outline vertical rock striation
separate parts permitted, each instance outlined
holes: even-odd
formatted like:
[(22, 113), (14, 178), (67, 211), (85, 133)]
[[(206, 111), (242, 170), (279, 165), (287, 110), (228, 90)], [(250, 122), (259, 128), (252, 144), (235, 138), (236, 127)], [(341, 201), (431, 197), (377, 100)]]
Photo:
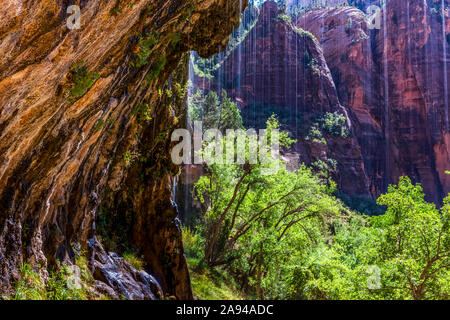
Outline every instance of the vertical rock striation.
[[(428, 200), (439, 204), (450, 189), (450, 177), (444, 173), (450, 168), (449, 139), (449, 54), (450, 34), (449, 1), (423, 0), (404, 1), (390, 0), (381, 8), (380, 29), (369, 29), (364, 12), (359, 9), (371, 5), (380, 5), (380, 1), (358, 1), (356, 6), (321, 6), (312, 8), (290, 22), (290, 18), (278, 9), (275, 2), (267, 1), (261, 6), (258, 21), (238, 47), (228, 54), (213, 61), (213, 66), (218, 60), (221, 67), (214, 67), (214, 80), (196, 77), (196, 84), (201, 88), (218, 90), (225, 89), (242, 107), (245, 119), (252, 126), (256, 126), (258, 121), (275, 111), (285, 123), (290, 122), (291, 130), (299, 140), (297, 150), (301, 155), (300, 160), (309, 164), (321, 160), (326, 163), (329, 158), (337, 160), (338, 171), (335, 177), (341, 190), (350, 195), (376, 198), (401, 176), (406, 175), (423, 186)], [(307, 130), (317, 117), (329, 112), (338, 112), (346, 116), (351, 133), (348, 138), (327, 136), (327, 144), (307, 141)]]
[(450, 190), (449, 179), (445, 172), (450, 165), (448, 138), (448, 106), (449, 100), (448, 83), (449, 69), (448, 38), (449, 30), (448, 1), (410, 1), (390, 0), (382, 10), (380, 30), (369, 30), (364, 20), (364, 13), (352, 7), (312, 10), (298, 20), (297, 24), (309, 30), (319, 38), (326, 58), (338, 90), (340, 100), (352, 115), (356, 135), (360, 143), (367, 173), (370, 178), (371, 191), (376, 197), (387, 188), (387, 184), (397, 182), (399, 176), (405, 175), (422, 184), (429, 200), (439, 203)]

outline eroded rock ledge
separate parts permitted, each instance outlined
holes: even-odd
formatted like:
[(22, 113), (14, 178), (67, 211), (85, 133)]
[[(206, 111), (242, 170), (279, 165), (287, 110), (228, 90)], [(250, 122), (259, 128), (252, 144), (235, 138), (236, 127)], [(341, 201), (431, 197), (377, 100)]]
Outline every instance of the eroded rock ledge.
[[(106, 232), (118, 222), (124, 222), (123, 239), (137, 247), (144, 256), (147, 271), (156, 279), (165, 295), (185, 299), (193, 298), (175, 211), (171, 203), (170, 180), (179, 170), (170, 163), (170, 132), (184, 122), (184, 87), (186, 80), (186, 51), (196, 50), (205, 57), (225, 46), (227, 36), (239, 20), (239, 2), (235, 0), (193, 0), (77, 1), (17, 0), (8, 2), (0, 8), (0, 154), (0, 292), (8, 294), (19, 275), (19, 266), (24, 262), (30, 263), (45, 280), (48, 268), (60, 261), (69, 263), (74, 261), (74, 245), (78, 244), (89, 252), (89, 240), (95, 242), (99, 217), (102, 213)], [(73, 4), (81, 6), (81, 30), (69, 30), (66, 25), (67, 7)]]

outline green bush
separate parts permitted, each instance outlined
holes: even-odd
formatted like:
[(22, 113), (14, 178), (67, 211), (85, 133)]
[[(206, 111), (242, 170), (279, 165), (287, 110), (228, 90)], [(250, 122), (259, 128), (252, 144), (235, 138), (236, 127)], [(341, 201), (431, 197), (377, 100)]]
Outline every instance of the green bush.
[(73, 65), (70, 70), (71, 70), (73, 78), (73, 84), (70, 90), (70, 96), (69, 101), (73, 102), (77, 100), (83, 96), (93, 85), (99, 78), (99, 75), (88, 71), (83, 62), (78, 62)]
[(310, 141), (326, 144), (326, 141), (322, 133), (317, 124), (313, 124), (310, 128), (305, 138), (305, 140)]
[(150, 81), (156, 79), (164, 68), (164, 67), (166, 63), (166, 56), (162, 55), (163, 56), (159, 56), (156, 60), (151, 66), (149, 72), (147, 76), (147, 80)]
[(127, 262), (134, 268), (137, 270), (143, 270), (144, 263), (142, 257), (140, 257), (134, 253), (128, 252), (123, 254), (123, 257), (125, 260)]
[(327, 112), (323, 117), (319, 118), (318, 122), (323, 130), (328, 134), (336, 137), (347, 138), (350, 134), (347, 124), (347, 120), (344, 115), (337, 112), (331, 113)]
[(204, 269), (206, 265), (204, 262), (204, 239), (201, 234), (186, 226), (182, 226), (182, 236), (185, 253), (188, 261), (189, 266), (194, 270), (200, 270)]
[(46, 300), (46, 293), (45, 286), (38, 274), (33, 271), (29, 264), (23, 264), (20, 270), (21, 278), (17, 283), (15, 287), (15, 293), (13, 297), (14, 300)]
[(130, 116), (137, 116), (137, 119), (139, 123), (143, 123), (147, 121), (151, 121), (152, 119), (151, 115), (151, 111), (150, 107), (148, 103), (142, 103), (140, 104), (139, 104), (131, 111)]

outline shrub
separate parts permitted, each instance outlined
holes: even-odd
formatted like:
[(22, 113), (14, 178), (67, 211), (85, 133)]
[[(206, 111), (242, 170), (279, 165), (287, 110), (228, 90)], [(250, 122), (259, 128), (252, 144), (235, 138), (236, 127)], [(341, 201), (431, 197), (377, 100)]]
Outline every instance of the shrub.
[(45, 300), (46, 298), (45, 286), (38, 274), (33, 271), (29, 264), (22, 264), (20, 269), (21, 279), (17, 283), (15, 287), (15, 294), (13, 298), (15, 300)]
[(310, 128), (305, 138), (305, 140), (310, 141), (326, 144), (326, 140), (324, 138), (322, 133), (317, 124), (313, 124)]
[(147, 80), (150, 81), (156, 79), (159, 75), (163, 69), (166, 63), (166, 58), (163, 54), (162, 56), (158, 57), (155, 62), (151, 65), (149, 72), (147, 76)]
[(80, 288), (75, 288), (69, 285), (70, 279), (73, 274), (72, 270), (64, 265), (50, 272), (47, 283), (45, 284), (37, 273), (33, 270), (29, 264), (24, 264), (21, 266), (20, 273), (21, 277), (15, 286), (15, 293), (12, 299), (17, 300), (85, 300), (91, 298), (85, 286), (93, 280), (88, 271), (86, 259), (80, 256), (76, 258), (76, 265), (81, 272), (80, 277)]
[(328, 134), (337, 137), (347, 138), (350, 134), (347, 125), (347, 121), (345, 116), (337, 112), (331, 113), (327, 112), (323, 117), (318, 120), (318, 122), (323, 130)]
[(207, 266), (204, 262), (204, 240), (201, 235), (197, 232), (186, 226), (182, 226), (182, 239), (187, 260), (190, 267), (195, 270), (202, 270)]
[(130, 115), (133, 116), (137, 115), (137, 119), (139, 123), (143, 123), (147, 121), (151, 121), (152, 119), (151, 114), (151, 110), (149, 104), (145, 103), (141, 103), (143, 104), (139, 104), (132, 110)]

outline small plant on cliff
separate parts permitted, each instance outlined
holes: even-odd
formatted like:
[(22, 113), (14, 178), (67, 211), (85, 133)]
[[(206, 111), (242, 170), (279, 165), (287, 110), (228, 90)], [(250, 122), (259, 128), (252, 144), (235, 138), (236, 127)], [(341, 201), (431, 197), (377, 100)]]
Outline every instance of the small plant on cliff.
[(326, 161), (320, 159), (315, 161), (316, 162), (311, 163), (311, 166), (315, 172), (318, 172), (318, 176), (322, 175), (320, 174), (328, 176), (328, 174), (333, 173), (335, 173), (337, 169), (337, 161), (333, 159), (329, 158), (330, 159), (326, 159)]
[(169, 35), (170, 40), (170, 44), (171, 46), (175, 46), (181, 39), (181, 34), (178, 32), (174, 33), (173, 33)]
[(96, 132), (102, 129), (102, 128), (106, 128), (109, 131), (113, 126), (115, 122), (115, 120), (111, 118), (110, 118), (105, 121), (106, 120), (100, 119), (98, 120), (96, 125), (94, 128), (94, 132)]
[(150, 107), (148, 103), (142, 103), (140, 104), (139, 104), (132, 110), (130, 115), (132, 116), (136, 116), (139, 123), (143, 123), (147, 121), (151, 121), (152, 119), (151, 115), (151, 111)]
[(173, 90), (175, 97), (175, 104), (177, 105), (181, 105), (183, 102), (188, 92), (189, 82), (190, 81), (187, 81), (183, 84), (178, 82), (174, 82), (173, 86)]
[(85, 62), (76, 62), (70, 69), (72, 76), (73, 84), (69, 92), (70, 95), (69, 100), (72, 103), (82, 97), (93, 85), (99, 78), (99, 75), (88, 71), (84, 63)]
[(293, 30), (298, 34), (302, 36), (306, 36), (313, 40), (318, 41), (316, 37), (310, 32), (301, 28), (294, 26), (292, 26)]
[(278, 19), (282, 20), (286, 22), (291, 23), (292, 21), (291, 17), (289, 15), (285, 14), (279, 14), (278, 17)]
[(324, 116), (319, 119), (318, 121), (322, 128), (326, 133), (336, 137), (347, 138), (350, 134), (347, 124), (347, 120), (344, 115), (337, 112), (331, 113), (327, 112)]
[(110, 14), (113, 16), (117, 15), (118, 14), (122, 13), (122, 10), (120, 6), (120, 3), (118, 3), (110, 10)]
[(139, 40), (137, 45), (134, 50), (135, 58), (135, 62), (131, 62), (131, 65), (140, 68), (148, 63), (147, 59), (149, 57), (153, 47), (158, 43), (157, 34), (151, 33), (149, 35), (145, 36), (139, 35)]
[(317, 124), (315, 122), (310, 128), (305, 138), (305, 140), (320, 143), (327, 144), (325, 139), (323, 136), (322, 132), (319, 128)]
[(319, 65), (317, 59), (313, 58), (307, 63), (306, 67), (311, 69), (315, 75), (320, 75), (320, 70)]
[(125, 153), (123, 157), (124, 158), (125, 166), (128, 167), (131, 165), (132, 158), (131, 154), (127, 153)]
[(110, 10), (110, 15), (115, 16), (118, 14), (121, 14), (123, 11), (123, 9), (127, 3), (128, 1), (128, 7), (131, 8), (135, 5), (135, 1), (123, 0), (117, 0), (117, 2), (114, 7)]

